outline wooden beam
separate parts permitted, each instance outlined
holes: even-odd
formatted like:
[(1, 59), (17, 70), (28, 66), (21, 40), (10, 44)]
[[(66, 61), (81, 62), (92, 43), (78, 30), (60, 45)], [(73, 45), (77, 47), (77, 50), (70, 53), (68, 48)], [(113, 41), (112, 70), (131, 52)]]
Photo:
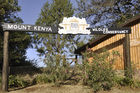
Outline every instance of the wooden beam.
[(9, 61), (8, 63), (9, 56), (8, 49), (8, 45), (9, 41), (8, 43), (9, 37), (9, 33), (10, 32), (6, 31), (4, 33), (4, 40), (3, 53), (3, 62), (2, 75), (2, 91), (7, 92), (8, 90), (8, 83), (9, 69), (8, 70), (9, 67)]

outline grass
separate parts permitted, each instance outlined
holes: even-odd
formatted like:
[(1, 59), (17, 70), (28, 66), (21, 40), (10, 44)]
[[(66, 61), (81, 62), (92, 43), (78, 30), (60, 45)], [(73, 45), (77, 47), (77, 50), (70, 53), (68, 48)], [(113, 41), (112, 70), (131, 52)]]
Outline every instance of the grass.
[(91, 89), (88, 87), (80, 85), (65, 85), (61, 87), (56, 87), (52, 85), (54, 84), (44, 84), (40, 85), (36, 85), (20, 90), (8, 92), (11, 93), (92, 93), (92, 89)]
[[(54, 84), (38, 84), (40, 85), (36, 85), (28, 87), (23, 89), (17, 90), (10, 89), (10, 92), (7, 93), (93, 93), (93, 90), (89, 87), (81, 85), (82, 84), (76, 85), (65, 85), (61, 87), (56, 87), (52, 85)], [(140, 89), (133, 89), (129, 87), (120, 87), (122, 88), (113, 87), (112, 90), (108, 91), (99, 91), (98, 93), (140, 93), (139, 90), (140, 92)]]

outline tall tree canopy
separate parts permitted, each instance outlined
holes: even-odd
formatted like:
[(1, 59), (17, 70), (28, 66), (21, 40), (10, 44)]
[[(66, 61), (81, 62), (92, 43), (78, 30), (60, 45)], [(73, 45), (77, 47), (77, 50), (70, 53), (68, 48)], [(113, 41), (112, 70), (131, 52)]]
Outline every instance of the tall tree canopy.
[[(80, 35), (63, 35), (45, 34), (36, 34), (35, 36), (37, 45), (36, 47), (38, 50), (39, 54), (45, 56), (46, 59), (53, 63), (54, 62), (58, 61), (60, 65), (62, 59), (67, 58), (65, 57), (70, 57), (74, 55), (74, 52), (75, 48), (84, 44), (85, 37), (83, 35), (82, 39)], [(44, 25), (49, 26), (53, 25), (59, 27), (59, 23), (62, 22), (63, 18), (66, 17), (72, 17), (74, 13), (74, 8), (73, 10), (72, 3), (69, 1), (71, 0), (52, 0), (52, 3), (46, 2), (46, 3), (41, 10), (40, 16), (36, 22), (37, 25)], [(39, 44), (41, 45), (38, 45)]]
[(86, 17), (94, 27), (99, 26), (103, 26), (101, 27), (105, 26), (107, 27), (114, 26), (118, 25), (124, 22), (128, 19), (135, 15), (139, 14), (140, 12), (140, 0), (77, 0), (78, 6), (77, 10), (78, 14), (77, 15), (81, 17), (82, 15), (82, 17)]
[[(9, 46), (10, 58), (9, 62), (10, 60), (10, 65), (14, 66), (15, 65), (19, 65), (24, 62), (25, 62), (26, 56), (25, 57), (26, 51), (26, 50), (30, 45), (31, 47), (31, 35), (30, 37), (29, 33), (21, 32), (23, 33), (19, 32), (10, 32), (9, 41)], [(21, 9), (19, 5), (18, 4), (18, 0), (0, 0), (0, 23), (6, 22), (7, 23), (21, 23), (23, 22), (21, 18), (19, 16), (18, 18), (17, 11), (18, 13)], [(3, 58), (3, 32), (1, 27), (0, 29), (0, 67), (2, 66)]]
[(18, 6), (18, 0), (0, 0), (0, 22), (8, 22), (13, 23), (18, 22), (22, 22), (22, 20), (15, 14), (21, 10), (20, 6)]
[[(46, 69), (49, 69), (45, 72), (47, 72), (49, 76), (50, 74), (52, 78), (51, 79), (56, 83), (58, 83), (59, 80), (64, 80), (66, 78), (65, 75), (68, 74), (65, 69), (69, 64), (66, 60), (66, 58), (69, 54), (69, 52), (67, 52), (72, 50), (72, 46), (69, 44), (71, 44), (74, 37), (75, 36), (70, 35), (66, 35), (52, 34), (43, 34), (45, 33), (37, 34), (36, 32), (35, 36), (36, 48), (37, 48), (40, 55), (45, 57), (43, 61), (44, 61), (47, 66)], [(74, 11), (72, 7), (72, 5), (69, 0), (52, 0), (52, 3), (46, 2), (42, 9), (39, 17), (37, 21), (36, 22), (37, 25), (54, 26), (59, 27), (59, 23), (62, 22), (63, 18), (66, 17), (71, 17), (73, 15)]]
[[(36, 22), (37, 25), (44, 25), (49, 26), (53, 25), (59, 27), (59, 23), (63, 20), (63, 17), (70, 17), (72, 16), (74, 11), (72, 7), (72, 5), (69, 0), (53, 0), (52, 3), (46, 2), (42, 9), (41, 10), (40, 16), (39, 17), (37, 21)], [(37, 47), (38, 51), (40, 54), (41, 55), (45, 55), (46, 57), (48, 56), (52, 57), (49, 59), (53, 61), (59, 60), (60, 61), (62, 57), (61, 54), (65, 55), (66, 51), (66, 46), (67, 48), (69, 44), (68, 40), (70, 41), (69, 37), (70, 38), (72, 38), (72, 36), (68, 35), (61, 35), (49, 34), (45, 34), (41, 33), (43, 34), (36, 34), (37, 43), (39, 43), (42, 45), (38, 46)], [(40, 43), (41, 42), (43, 43)]]

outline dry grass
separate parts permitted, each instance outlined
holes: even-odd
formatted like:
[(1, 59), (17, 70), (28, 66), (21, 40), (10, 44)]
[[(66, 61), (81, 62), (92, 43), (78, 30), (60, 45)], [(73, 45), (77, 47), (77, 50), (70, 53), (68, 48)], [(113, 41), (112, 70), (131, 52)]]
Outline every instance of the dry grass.
[(8, 93), (92, 93), (92, 89), (91, 89), (88, 87), (80, 85), (65, 85), (60, 87), (56, 87), (51, 84), (45, 84), (41, 85), (37, 85), (33, 86), (23, 89), (14, 91), (13, 89), (11, 92)]
[(98, 93), (140, 93), (140, 89), (134, 89), (127, 87), (118, 88), (114, 87), (115, 88), (111, 88), (113, 89), (109, 91), (101, 91)]
[[(7, 93), (93, 93), (92, 89), (86, 86), (80, 85), (65, 85), (60, 87), (56, 87), (51, 84), (44, 84), (40, 85), (36, 85), (22, 89), (16, 90), (10, 89), (10, 92)], [(117, 88), (115, 87), (113, 88), (111, 89), (113, 90), (107, 91), (101, 91), (97, 93), (140, 93), (140, 89), (132, 89), (128, 87)]]

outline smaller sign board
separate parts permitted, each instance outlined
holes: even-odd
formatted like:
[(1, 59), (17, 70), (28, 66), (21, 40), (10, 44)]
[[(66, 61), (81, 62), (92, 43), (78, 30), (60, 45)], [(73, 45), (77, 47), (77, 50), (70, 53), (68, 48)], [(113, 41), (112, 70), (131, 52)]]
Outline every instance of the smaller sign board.
[(91, 32), (91, 34), (130, 34), (131, 32), (131, 28), (89, 28)]

